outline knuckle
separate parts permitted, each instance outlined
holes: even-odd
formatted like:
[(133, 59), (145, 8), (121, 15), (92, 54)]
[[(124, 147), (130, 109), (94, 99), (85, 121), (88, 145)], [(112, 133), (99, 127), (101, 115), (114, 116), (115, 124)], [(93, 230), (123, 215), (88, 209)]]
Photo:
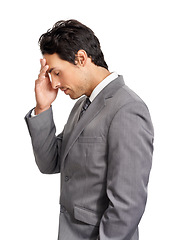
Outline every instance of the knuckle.
[(44, 79), (45, 77), (45, 75), (43, 74), (39, 74), (38, 77), (38, 79)]

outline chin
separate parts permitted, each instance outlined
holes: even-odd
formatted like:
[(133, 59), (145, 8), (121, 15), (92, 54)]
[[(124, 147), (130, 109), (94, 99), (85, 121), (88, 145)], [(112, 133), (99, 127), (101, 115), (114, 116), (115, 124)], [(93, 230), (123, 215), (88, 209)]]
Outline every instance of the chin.
[(79, 97), (76, 97), (72, 95), (69, 94), (69, 97), (74, 100), (78, 98)]
[(75, 100), (81, 97), (83, 95), (77, 96), (69, 95), (71, 99)]

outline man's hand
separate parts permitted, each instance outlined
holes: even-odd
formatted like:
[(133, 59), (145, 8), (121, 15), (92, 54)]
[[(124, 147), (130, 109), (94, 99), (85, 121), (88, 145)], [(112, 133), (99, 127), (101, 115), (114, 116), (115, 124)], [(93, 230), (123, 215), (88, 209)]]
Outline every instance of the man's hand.
[(56, 98), (58, 91), (58, 89), (53, 89), (51, 83), (49, 76), (47, 72), (47, 71), (49, 67), (46, 63), (46, 59), (41, 59), (40, 61), (41, 65), (41, 69), (37, 79), (35, 82), (35, 88), (36, 104), (35, 113), (36, 115), (50, 108), (50, 107), (52, 103)]

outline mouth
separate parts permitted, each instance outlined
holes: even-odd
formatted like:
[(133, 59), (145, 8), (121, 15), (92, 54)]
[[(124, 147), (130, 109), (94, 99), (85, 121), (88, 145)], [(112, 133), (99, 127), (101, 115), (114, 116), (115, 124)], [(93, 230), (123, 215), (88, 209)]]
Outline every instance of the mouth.
[(66, 95), (68, 93), (66, 92), (70, 89), (68, 88), (62, 88), (64, 87), (60, 88), (62, 92), (63, 91)]

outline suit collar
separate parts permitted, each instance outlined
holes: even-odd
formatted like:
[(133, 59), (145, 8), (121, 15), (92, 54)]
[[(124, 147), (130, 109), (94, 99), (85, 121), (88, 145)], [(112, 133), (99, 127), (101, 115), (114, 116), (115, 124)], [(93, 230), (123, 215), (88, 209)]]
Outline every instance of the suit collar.
[(109, 73), (111, 74), (109, 75), (98, 84), (93, 90), (89, 98), (91, 102), (92, 102), (99, 93), (110, 83), (115, 79), (118, 78), (118, 74), (115, 72), (111, 72), (113, 73)]
[(125, 84), (123, 78), (122, 74), (121, 76), (120, 74), (118, 77), (111, 82), (106, 86), (103, 89), (97, 96), (97, 97), (99, 96), (100, 98), (101, 94), (105, 99), (112, 97), (113, 97), (113, 96), (117, 91), (117, 90)]
[(68, 153), (72, 146), (86, 126), (87, 125), (94, 119), (105, 106), (105, 100), (109, 98), (112, 98), (117, 91), (121, 87), (125, 84), (122, 76), (118, 76), (118, 78), (117, 78), (107, 85), (96, 97), (90, 105), (87, 110), (79, 121), (78, 120), (82, 105), (84, 101), (85, 97), (79, 100), (79, 104), (76, 105), (72, 111), (69, 117), (68, 121), (66, 125), (66, 130), (63, 142), (63, 152), (62, 161), (65, 159)]

